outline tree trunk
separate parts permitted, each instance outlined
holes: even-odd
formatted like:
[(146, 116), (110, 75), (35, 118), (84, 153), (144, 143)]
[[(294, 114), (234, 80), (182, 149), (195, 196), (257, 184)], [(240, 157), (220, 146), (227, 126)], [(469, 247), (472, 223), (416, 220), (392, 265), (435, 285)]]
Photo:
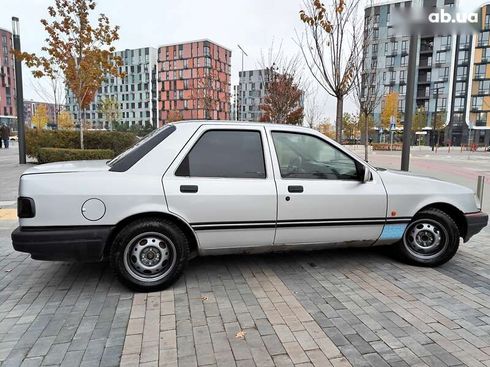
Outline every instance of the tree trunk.
[(342, 126), (343, 106), (343, 96), (339, 96), (337, 97), (336, 118), (336, 140), (338, 143), (342, 143)]
[(368, 115), (366, 114), (364, 114), (364, 136), (365, 134), (364, 142), (365, 160), (367, 162), (368, 162), (368, 158), (369, 142), (369, 131), (368, 124), (369, 126), (368, 119)]
[(80, 147), (83, 151), (84, 147), (84, 137), (83, 133), (85, 122), (85, 109), (82, 109), (82, 116), (80, 120)]

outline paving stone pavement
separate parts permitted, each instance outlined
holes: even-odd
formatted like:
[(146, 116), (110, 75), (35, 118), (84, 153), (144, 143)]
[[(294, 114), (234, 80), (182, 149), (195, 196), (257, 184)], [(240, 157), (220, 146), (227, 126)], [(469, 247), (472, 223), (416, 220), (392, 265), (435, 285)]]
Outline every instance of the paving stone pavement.
[(435, 269), (409, 266), (398, 262), (379, 249), (350, 249), (265, 255), (198, 258), (191, 262), (185, 273), (174, 286), (162, 292), (133, 294), (115, 280), (107, 264), (80, 264), (35, 261), (11, 248), (10, 233), (16, 226), (16, 222), (0, 220), (0, 364), (7, 366), (61, 365), (66, 366), (278, 366), (490, 366), (490, 231), (479, 234), (467, 244), (462, 245), (457, 255), (450, 263)]

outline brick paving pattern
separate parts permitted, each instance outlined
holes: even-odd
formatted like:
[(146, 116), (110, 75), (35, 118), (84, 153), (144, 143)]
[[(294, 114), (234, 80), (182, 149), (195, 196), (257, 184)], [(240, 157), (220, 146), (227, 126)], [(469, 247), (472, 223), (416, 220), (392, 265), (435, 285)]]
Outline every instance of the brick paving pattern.
[[(199, 258), (191, 261), (185, 273), (174, 286), (164, 291), (146, 294), (130, 292), (115, 280), (107, 264), (80, 264), (34, 261), (25, 254), (13, 252), (9, 235), (17, 224), (6, 214), (0, 216), (0, 365), (5, 366), (119, 366), (393, 366), (490, 366), (490, 230), (486, 230), (462, 246), (452, 262), (438, 268), (413, 267), (398, 262), (381, 249), (349, 249), (253, 256), (234, 256)], [(0, 210), (15, 207), (15, 190), (11, 184), (0, 202)]]

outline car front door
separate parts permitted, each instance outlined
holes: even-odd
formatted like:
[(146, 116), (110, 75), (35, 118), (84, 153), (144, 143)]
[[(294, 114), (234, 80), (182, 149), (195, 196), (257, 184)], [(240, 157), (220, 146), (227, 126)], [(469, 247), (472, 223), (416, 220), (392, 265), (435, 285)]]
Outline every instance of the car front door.
[(282, 129), (269, 131), (273, 153), (278, 196), (278, 217), (275, 244), (333, 244), (348, 243), (352, 245), (370, 245), (378, 239), (385, 223), (387, 201), (386, 191), (376, 172), (372, 171), (372, 180), (363, 183), (362, 176), (365, 166), (349, 155), (320, 136), (313, 133), (294, 132)]
[(274, 237), (277, 205), (277, 194), (272, 169), (271, 158), (264, 127), (249, 127), (213, 125), (202, 125), (190, 140), (164, 175), (163, 182), (164, 190), (169, 210), (186, 220), (194, 230), (198, 238), (200, 249), (204, 251), (229, 248), (263, 246), (272, 246)]

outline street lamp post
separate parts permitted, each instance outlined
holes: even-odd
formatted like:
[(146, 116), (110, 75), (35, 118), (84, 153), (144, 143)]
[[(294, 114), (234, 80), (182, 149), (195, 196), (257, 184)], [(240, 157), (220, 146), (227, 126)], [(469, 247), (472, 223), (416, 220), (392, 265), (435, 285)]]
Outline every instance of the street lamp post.
[[(244, 56), (247, 56), (248, 58), (248, 55), (242, 47), (238, 44), (238, 48), (240, 49), (242, 53), (241, 62), (241, 76), (244, 77), (243, 72), (244, 74)], [(237, 120), (243, 120), (242, 117), (242, 103), (241, 105), (242, 97), (242, 92), (240, 88), (238, 88), (239, 90), (240, 95), (239, 98), (240, 101), (239, 108), (240, 113), (239, 114), (240, 118)], [(240, 85), (240, 79), (239, 81), (239, 87)]]
[[(22, 66), (21, 61), (16, 54), (15, 59), (15, 67), (16, 87), (17, 113), (18, 133), (19, 155), (19, 164), (26, 164), (25, 132), (23, 100), (23, 91), (22, 70)], [(19, 23), (19, 18), (15, 17), (12, 17), (12, 23), (14, 50), (19, 53), (21, 52), (20, 34)]]

